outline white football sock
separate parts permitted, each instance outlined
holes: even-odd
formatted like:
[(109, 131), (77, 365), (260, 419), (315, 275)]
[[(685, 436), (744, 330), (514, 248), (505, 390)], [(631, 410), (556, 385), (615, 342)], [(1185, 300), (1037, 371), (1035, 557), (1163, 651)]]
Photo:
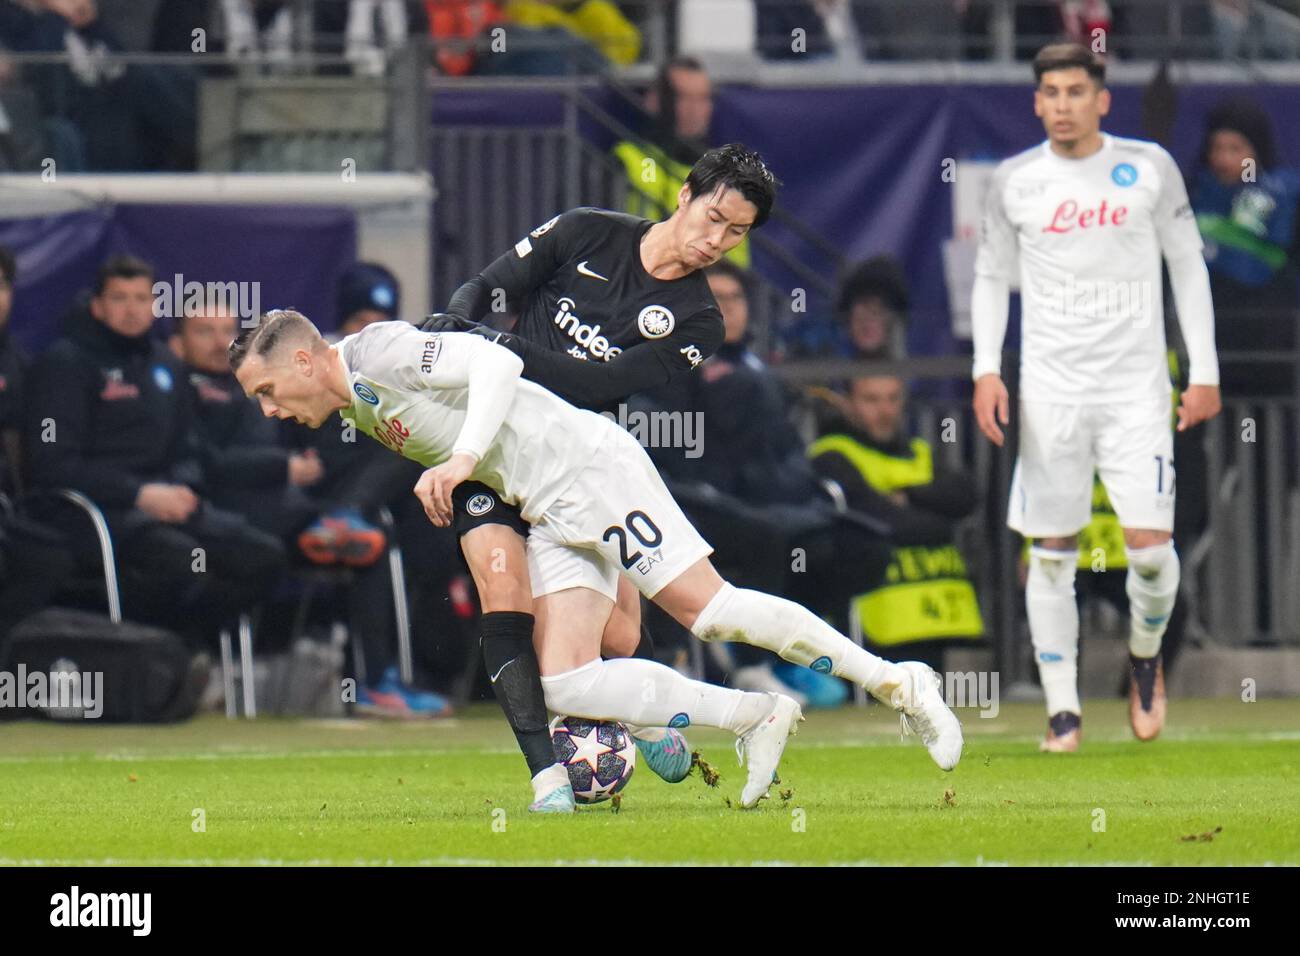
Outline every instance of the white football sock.
[(1128, 562), (1126, 589), (1130, 604), (1130, 654), (1140, 658), (1153, 658), (1159, 653), (1163, 635), (1176, 600), (1180, 578), (1180, 562), (1172, 541), (1137, 550), (1125, 549)]
[(538, 800), (561, 786), (568, 785), (570, 781), (567, 770), (561, 764), (557, 763), (537, 773), (532, 779), (534, 798)]
[(1075, 595), (1075, 579), (1078, 554), (1074, 551), (1055, 551), (1031, 547), (1027, 582), (1025, 591), (1028, 622), (1049, 716), (1064, 711), (1081, 714), (1077, 676), (1077, 658), (1079, 631), (1079, 618)]
[(739, 735), (748, 731), (770, 712), (773, 700), (770, 696), (725, 688), (686, 678), (667, 666), (643, 659), (623, 658), (604, 661), (598, 659), (571, 671), (541, 678), (548, 709), (560, 714), (628, 722), (643, 726), (687, 726), (694, 724), (723, 728)]
[(852, 681), (889, 706), (895, 690), (906, 681), (906, 672), (896, 664), (878, 657), (855, 644), (805, 608), (791, 601), (761, 592), (725, 583), (699, 615), (692, 629), (694, 635), (705, 642), (730, 641), (751, 644), (774, 652), (787, 661)]

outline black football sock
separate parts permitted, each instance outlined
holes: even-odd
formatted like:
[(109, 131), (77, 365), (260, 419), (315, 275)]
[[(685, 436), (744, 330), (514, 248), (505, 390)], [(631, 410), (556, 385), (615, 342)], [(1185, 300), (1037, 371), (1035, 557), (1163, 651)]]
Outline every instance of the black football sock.
[(481, 645), (485, 667), (495, 695), (516, 737), (529, 768), (531, 777), (557, 763), (548, 728), (548, 717), (536, 654), (532, 642), (534, 619), (532, 614), (520, 612), (489, 612), (480, 618)]

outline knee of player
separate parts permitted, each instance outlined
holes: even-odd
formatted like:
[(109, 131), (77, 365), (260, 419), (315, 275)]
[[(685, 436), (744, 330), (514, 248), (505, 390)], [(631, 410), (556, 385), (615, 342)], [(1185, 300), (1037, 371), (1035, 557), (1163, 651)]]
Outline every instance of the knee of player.
[(522, 582), (506, 579), (492, 578), (485, 581), (476, 581), (482, 613), (507, 612), (519, 612), (526, 613), (532, 610), (533, 603), (530, 589), (526, 581)]
[(1140, 529), (1124, 528), (1123, 534), (1126, 551), (1138, 552), (1161, 548), (1166, 545), (1172, 546), (1172, 533), (1167, 531), (1150, 529)]
[(1142, 579), (1151, 580), (1166, 572), (1178, 572), (1178, 560), (1172, 539), (1167, 537), (1162, 541), (1140, 547), (1126, 546), (1125, 552), (1129, 568)]
[(641, 639), (641, 632), (639, 624), (633, 624), (619, 614), (613, 614), (601, 638), (601, 655), (608, 658), (630, 657), (634, 654)]
[(1048, 589), (1056, 591), (1073, 591), (1078, 558), (1077, 551), (1051, 550), (1039, 547), (1031, 547), (1029, 557), (1029, 571), (1027, 589)]

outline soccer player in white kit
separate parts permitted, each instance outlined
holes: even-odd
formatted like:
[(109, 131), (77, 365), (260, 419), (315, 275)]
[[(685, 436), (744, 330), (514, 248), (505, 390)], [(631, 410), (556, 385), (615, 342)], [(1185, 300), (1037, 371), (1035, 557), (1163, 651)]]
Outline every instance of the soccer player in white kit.
[(1019, 452), (1011, 488), (1007, 525), (1031, 540), (1026, 597), (1028, 622), (1050, 720), (1042, 751), (1076, 751), (1082, 734), (1077, 682), (1078, 614), (1074, 588), (1079, 530), (1089, 523), (1094, 472), (1100, 476), (1123, 529), (1128, 566), (1126, 590), (1130, 603), (1130, 723), (1138, 740), (1153, 740), (1162, 728), (1167, 707), (1159, 648), (1179, 586), (1179, 563), (1172, 539), (1175, 475), (1162, 299), (1161, 257), (1167, 265), (1178, 319), (1190, 361), (1189, 384), (1176, 411), (1180, 432), (1216, 415), (1221, 406), (1210, 287), (1199, 234), (1179, 171), (1169, 153), (1154, 143), (1105, 135), (1099, 127), (1110, 105), (1102, 61), (1081, 44), (1059, 43), (1043, 48), (1035, 58), (1035, 112), (1046, 128), (1047, 141), (999, 164), (989, 189), (978, 250), (972, 303), (974, 410), (981, 432), (1001, 447), (1010, 404), (1000, 367), (1012, 279), (1019, 278), (1022, 306)]
[(789, 734), (801, 718), (797, 703), (784, 695), (750, 693), (694, 681), (657, 662), (634, 658), (600, 660), (601, 637), (614, 606), (620, 573), (701, 640), (738, 640), (771, 650), (790, 661), (852, 680), (901, 714), (939, 766), (948, 771), (959, 761), (962, 745), (961, 725), (942, 699), (937, 675), (922, 663), (890, 663), (863, 650), (797, 603), (723, 582), (707, 557), (712, 551), (677, 506), (637, 440), (606, 417), (574, 407), (534, 382), (519, 379), (524, 363), (510, 351), (475, 334), (422, 332), (402, 321), (376, 323), (330, 347), (304, 315), (283, 309), (268, 314), (230, 346), (231, 366), (246, 394), (258, 400), (265, 414), (320, 427), (335, 411), (390, 449), (429, 466), (414, 488), (433, 524), (446, 527), (452, 519), (452, 489), (472, 476), (518, 508), (530, 527), (525, 553), (538, 616), (534, 635), (547, 707), (562, 714), (656, 726), (684, 727), (695, 723), (732, 730), (749, 771), (740, 803), (751, 807), (766, 795)]

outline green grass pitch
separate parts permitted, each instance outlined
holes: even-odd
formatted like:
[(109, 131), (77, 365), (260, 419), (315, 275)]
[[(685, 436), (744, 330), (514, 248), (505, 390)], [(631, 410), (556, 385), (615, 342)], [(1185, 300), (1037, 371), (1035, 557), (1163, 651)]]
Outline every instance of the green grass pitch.
[(1084, 749), (1077, 755), (1040, 755), (1035, 748), (1045, 722), (1039, 705), (1005, 705), (993, 720), (963, 709), (967, 751), (953, 774), (939, 772), (915, 737), (900, 743), (896, 717), (878, 707), (812, 713), (786, 751), (780, 786), (753, 812), (732, 807), (743, 781), (728, 734), (692, 729), (689, 740), (723, 774), (719, 788), (709, 790), (696, 774), (672, 787), (639, 766), (617, 813), (608, 802), (567, 817), (529, 815), (526, 771), (495, 705), (476, 705), (452, 721), (405, 724), (352, 721), (227, 720), (213, 715), (171, 727), (66, 726), (34, 721), (0, 725), (0, 864), (455, 864), (596, 862), (662, 864), (1156, 864), (1300, 864), (1300, 708), (1293, 701), (1171, 701), (1170, 723), (1160, 741), (1144, 745), (1131, 740), (1121, 700), (1086, 703)]

